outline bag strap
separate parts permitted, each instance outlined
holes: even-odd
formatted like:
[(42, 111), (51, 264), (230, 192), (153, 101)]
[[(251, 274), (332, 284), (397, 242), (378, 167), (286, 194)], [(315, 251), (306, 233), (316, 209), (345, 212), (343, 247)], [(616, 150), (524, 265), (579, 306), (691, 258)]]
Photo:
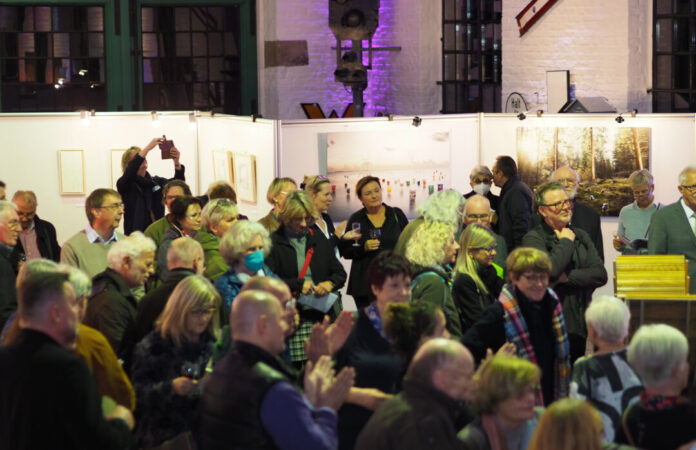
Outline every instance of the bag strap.
[(622, 416), (622, 427), (626, 438), (629, 444), (633, 447), (637, 447), (631, 434), (627, 423), (627, 417), (631, 409), (634, 405), (630, 405), (624, 412)]
[(307, 252), (305, 257), (305, 261), (303, 266), (298, 276), (298, 280), (304, 278), (309, 267), (314, 251), (314, 247), (311, 247)]

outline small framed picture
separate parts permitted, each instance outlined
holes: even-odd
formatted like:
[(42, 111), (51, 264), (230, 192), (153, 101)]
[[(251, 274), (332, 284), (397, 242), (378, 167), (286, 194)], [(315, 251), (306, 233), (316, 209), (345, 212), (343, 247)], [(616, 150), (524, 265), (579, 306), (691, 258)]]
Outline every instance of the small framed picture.
[(84, 155), (83, 150), (58, 150), (59, 169), (60, 195), (85, 195), (85, 178)]
[(225, 181), (233, 185), (232, 157), (231, 152), (227, 151), (212, 151), (213, 161), (213, 173), (215, 181)]
[(246, 154), (234, 153), (234, 160), (233, 164), (234, 172), (234, 183), (238, 196), (240, 200), (253, 203), (257, 203), (256, 178), (256, 159), (254, 155)]

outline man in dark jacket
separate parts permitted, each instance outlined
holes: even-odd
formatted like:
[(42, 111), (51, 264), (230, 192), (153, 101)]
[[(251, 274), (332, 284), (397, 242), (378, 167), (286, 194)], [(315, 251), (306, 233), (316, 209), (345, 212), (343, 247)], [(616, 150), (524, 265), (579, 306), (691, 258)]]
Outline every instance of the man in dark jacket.
[(17, 191), (12, 198), (12, 202), (16, 205), (18, 213), (21, 229), (18, 240), (13, 252), (13, 259), (16, 261), (43, 258), (59, 262), (61, 249), (57, 241), (56, 233), (56, 229), (50, 222), (40, 219), (36, 214), (38, 203), (34, 192), (30, 191)]
[(14, 205), (10, 202), (4, 200), (0, 200), (0, 329), (2, 328), (9, 317), (16, 311), (17, 307), (15, 284), (17, 272), (17, 267), (11, 258), (12, 251), (18, 240), (18, 233), (20, 229), (19, 219)]
[[(152, 177), (147, 171), (148, 166), (146, 158), (149, 152), (161, 143), (165, 142), (164, 138), (153, 138), (143, 149), (133, 146), (124, 153), (122, 161), (123, 176), (117, 180), (117, 189), (123, 200), (125, 216), (124, 225), (125, 234), (129, 235), (133, 230), (144, 231), (150, 224), (164, 216), (164, 206), (162, 202), (162, 188), (170, 179), (156, 176)], [(175, 171), (173, 179), (185, 180), (185, 167), (179, 163), (180, 154), (177, 148), (172, 146), (169, 152), (174, 164)]]
[(473, 389), (474, 362), (470, 352), (459, 342), (440, 338), (427, 341), (418, 351), (409, 366), (404, 383), (404, 389), (400, 394), (384, 403), (372, 416), (357, 439), (356, 449), (386, 450), (433, 449), (465, 449), (464, 445), (457, 437), (457, 432), (471, 420), (472, 416), (464, 402), (470, 399)]
[(607, 273), (594, 245), (588, 234), (580, 228), (569, 225), (572, 217), (571, 202), (562, 185), (555, 182), (548, 182), (538, 188), (535, 199), (538, 211), (544, 222), (530, 230), (524, 237), (522, 245), (542, 250), (548, 254), (552, 264), (551, 273), (551, 282), (562, 304), (570, 346), (571, 363), (584, 355), (587, 335), (584, 317), (585, 311), (595, 289), (605, 284), (607, 280)]
[(504, 237), (508, 252), (521, 245), (522, 239), (530, 227), (532, 204), (532, 192), (529, 187), (520, 180), (515, 162), (510, 156), (498, 156), (492, 170), (494, 183), (501, 188), (498, 210), (498, 233)]
[(135, 232), (126, 238), (120, 240), (110, 248), (107, 256), (108, 266), (106, 270), (93, 278), (93, 296), (89, 299), (83, 323), (100, 331), (106, 337), (116, 354), (123, 362), (124, 369), (129, 372), (133, 349), (136, 343), (136, 313), (137, 303), (131, 289), (141, 286), (152, 273), (155, 249), (154, 242), (139, 232)]
[(50, 449), (90, 450), (94, 449), (119, 450), (130, 448), (132, 444), (131, 430), (134, 424), (132, 413), (122, 405), (116, 405), (112, 413), (104, 417), (99, 396), (93, 377), (85, 363), (72, 351), (77, 334), (79, 303), (66, 273), (45, 272), (29, 274), (19, 286), (19, 313), (22, 329), (16, 339), (8, 346), (0, 348), (0, 371), (2, 378), (0, 385), (0, 448), (29, 450)]
[(144, 296), (138, 304), (136, 322), (138, 342), (153, 330), (155, 322), (164, 309), (170, 296), (180, 281), (189, 276), (197, 274), (202, 275), (205, 269), (205, 262), (203, 249), (199, 243), (190, 237), (182, 237), (173, 241), (168, 250), (167, 255), (169, 274), (161, 285)]

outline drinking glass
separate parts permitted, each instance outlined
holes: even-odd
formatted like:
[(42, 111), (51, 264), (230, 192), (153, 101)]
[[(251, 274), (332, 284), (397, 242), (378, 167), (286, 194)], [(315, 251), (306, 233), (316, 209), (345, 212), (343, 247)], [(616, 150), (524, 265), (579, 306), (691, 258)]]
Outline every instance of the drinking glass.
[[(352, 231), (360, 234), (361, 226), (359, 222), (353, 222), (352, 225)], [(359, 238), (355, 238), (355, 240), (354, 244), (351, 245), (354, 247), (358, 247), (360, 246), (358, 243)]]

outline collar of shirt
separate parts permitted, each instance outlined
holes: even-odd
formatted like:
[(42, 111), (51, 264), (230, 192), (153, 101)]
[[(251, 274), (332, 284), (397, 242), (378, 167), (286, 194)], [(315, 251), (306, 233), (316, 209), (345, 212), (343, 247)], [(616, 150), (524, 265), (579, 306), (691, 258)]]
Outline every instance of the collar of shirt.
[(660, 207), (661, 207), (661, 205), (659, 201), (655, 200), (653, 200), (652, 204), (647, 208), (643, 209), (638, 206), (637, 201), (634, 201), (631, 205), (633, 209), (638, 210), (643, 210), (656, 209)]
[(112, 242), (118, 241), (118, 237), (114, 229), (111, 237), (105, 242), (100, 235), (88, 224), (85, 230), (86, 235), (90, 243), (94, 243), (98, 241), (105, 245), (109, 245)]
[(694, 211), (688, 206), (687, 206), (682, 197), (680, 201), (682, 207), (688, 220), (693, 226), (693, 221), (696, 220), (694, 216)]

